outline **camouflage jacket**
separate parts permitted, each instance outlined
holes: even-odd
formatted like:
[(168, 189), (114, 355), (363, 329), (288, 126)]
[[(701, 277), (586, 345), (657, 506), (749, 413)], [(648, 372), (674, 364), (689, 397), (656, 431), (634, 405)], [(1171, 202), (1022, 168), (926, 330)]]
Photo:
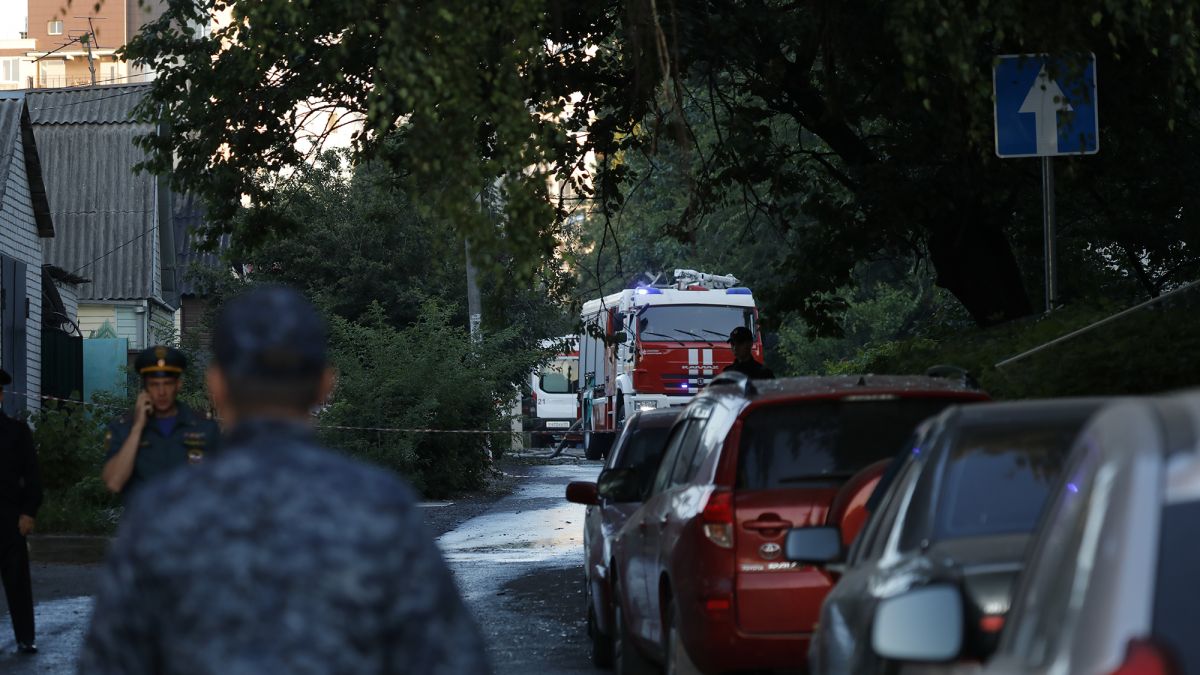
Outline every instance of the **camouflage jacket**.
[(78, 669), (88, 675), (147, 673), (225, 675), (280, 673), (367, 674), (372, 673), (477, 674), (490, 672), (480, 631), (462, 601), (452, 577), (418, 511), (410, 490), (396, 477), (318, 448), (311, 430), (289, 422), (258, 420), (241, 424), (227, 439), (221, 456), (190, 471), (174, 473), (144, 488), (132, 501), (104, 567), (94, 611)]

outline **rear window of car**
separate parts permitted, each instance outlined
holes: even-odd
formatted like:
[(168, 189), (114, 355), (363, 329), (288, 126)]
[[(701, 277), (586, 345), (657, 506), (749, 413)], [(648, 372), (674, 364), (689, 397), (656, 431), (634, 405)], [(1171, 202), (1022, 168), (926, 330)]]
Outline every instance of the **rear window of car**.
[(966, 537), (1026, 533), (1033, 530), (1052, 487), (1061, 471), (1071, 444), (1081, 424), (1077, 419), (1035, 426), (1031, 423), (965, 429), (953, 440), (954, 446), (949, 452), (936, 508), (934, 539), (939, 541)]
[(742, 489), (769, 489), (799, 487), (809, 484), (844, 480), (875, 461), (893, 457), (921, 421), (960, 401), (943, 397), (898, 397), (881, 399), (823, 399), (765, 406), (752, 411), (744, 417), (740, 442), (737, 485)]
[(1196, 638), (1196, 628), (1200, 623), (1200, 607), (1194, 592), (1196, 571), (1200, 568), (1200, 539), (1196, 535), (1196, 523), (1200, 522), (1200, 500), (1166, 505), (1162, 514), (1152, 629), (1154, 640), (1168, 650), (1183, 673), (1200, 673), (1200, 642)]
[(618, 459), (616, 468), (638, 468), (646, 466), (653, 472), (661, 459), (671, 427), (667, 426), (658, 426), (654, 427), (642, 427), (632, 430), (631, 435)]

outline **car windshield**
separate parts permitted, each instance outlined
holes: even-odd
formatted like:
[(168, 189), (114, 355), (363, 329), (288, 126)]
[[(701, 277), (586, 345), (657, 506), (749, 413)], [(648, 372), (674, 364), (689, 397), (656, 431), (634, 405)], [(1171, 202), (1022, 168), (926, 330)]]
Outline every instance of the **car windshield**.
[(1200, 641), (1195, 640), (1195, 629), (1200, 621), (1200, 607), (1196, 603), (1194, 594), (1187, 591), (1194, 587), (1196, 570), (1200, 567), (1200, 540), (1195, 535), (1195, 524), (1200, 521), (1200, 500), (1167, 505), (1163, 510), (1159, 539), (1159, 551), (1155, 590), (1152, 632), (1155, 641), (1167, 649), (1180, 668), (1180, 672), (1193, 673), (1200, 672)]
[(748, 307), (704, 305), (672, 305), (668, 306), (648, 306), (637, 315), (638, 333), (643, 342), (679, 341), (725, 342), (735, 327), (743, 326), (755, 332), (753, 309)]
[(958, 400), (942, 397), (906, 397), (881, 400), (823, 399), (765, 406), (749, 413), (744, 419), (738, 458), (738, 487), (745, 489), (765, 489), (802, 487), (807, 483), (845, 479), (877, 460), (893, 457), (918, 424)]
[(575, 392), (576, 376), (578, 364), (578, 357), (559, 357), (542, 368), (539, 379), (539, 386), (542, 391), (549, 394), (567, 394)]
[(936, 505), (934, 540), (942, 540), (978, 536), (1025, 533), (1033, 530), (1052, 486), (1062, 469), (1068, 449), (1082, 421), (1071, 420), (1039, 425), (1029, 422), (968, 429), (959, 434), (949, 455)]

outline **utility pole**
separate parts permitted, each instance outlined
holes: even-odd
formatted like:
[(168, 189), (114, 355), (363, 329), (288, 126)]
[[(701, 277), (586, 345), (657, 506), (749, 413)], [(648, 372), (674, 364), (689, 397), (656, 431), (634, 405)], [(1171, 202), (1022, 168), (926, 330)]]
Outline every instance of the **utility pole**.
[(471, 339), (477, 342), (481, 339), (481, 297), (477, 277), (477, 271), (472, 258), (469, 240), (464, 243), (466, 259), (467, 293), (469, 324)]
[(89, 15), (88, 20), (89, 30), (87, 34), (83, 36), (83, 41), (87, 49), (87, 55), (92, 87), (97, 85), (95, 66), (92, 49), (92, 43), (94, 42), (95, 34), (92, 18)]

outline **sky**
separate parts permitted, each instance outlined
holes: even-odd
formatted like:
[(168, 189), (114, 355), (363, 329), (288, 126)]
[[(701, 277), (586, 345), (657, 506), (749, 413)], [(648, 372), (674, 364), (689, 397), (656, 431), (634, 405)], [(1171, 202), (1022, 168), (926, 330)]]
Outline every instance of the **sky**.
[(0, 0), (0, 39), (18, 39), (25, 26), (25, 20), (27, 8), (27, 0)]

